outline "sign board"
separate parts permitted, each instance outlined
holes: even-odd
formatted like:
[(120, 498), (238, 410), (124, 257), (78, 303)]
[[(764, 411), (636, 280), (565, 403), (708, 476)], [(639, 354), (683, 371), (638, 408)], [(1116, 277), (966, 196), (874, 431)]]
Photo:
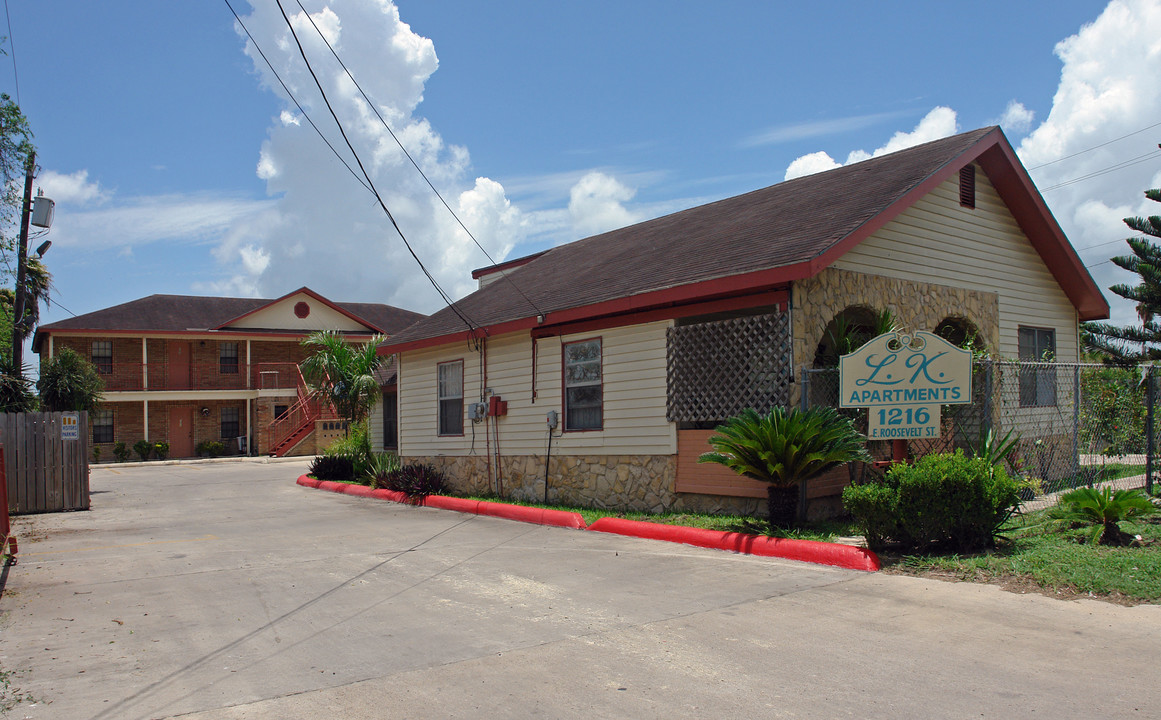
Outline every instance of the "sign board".
[(971, 352), (955, 346), (930, 332), (919, 331), (911, 334), (895, 332), (879, 335), (854, 352), (840, 358), (840, 408), (864, 407), (869, 409), (868, 438), (905, 440), (939, 437), (941, 405), (971, 403)]
[(61, 417), (61, 440), (79, 440), (79, 413), (73, 412), (64, 412)]

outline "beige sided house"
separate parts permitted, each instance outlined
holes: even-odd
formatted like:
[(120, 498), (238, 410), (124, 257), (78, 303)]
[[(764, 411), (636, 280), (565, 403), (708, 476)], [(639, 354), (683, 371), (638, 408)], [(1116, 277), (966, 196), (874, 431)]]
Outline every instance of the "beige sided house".
[[(481, 288), (456, 304), (400, 332), (379, 350), (398, 355), (399, 453), (409, 462), (429, 462), (445, 469), (457, 487), (536, 498), (647, 510), (680, 509), (755, 511), (766, 487), (697, 460), (714, 425), (746, 408), (798, 403), (800, 373), (833, 353), (826, 338), (838, 317), (859, 324), (872, 309), (889, 308), (908, 329), (969, 334), (1004, 358), (1041, 359), (1048, 350), (1059, 360), (1078, 359), (1078, 322), (1108, 317), (1108, 305), (1060, 229), (1000, 129), (992, 126), (668, 215), (475, 272)], [(1029, 413), (1055, 401), (1055, 395), (1038, 398), (1033, 383), (1026, 398)], [(824, 483), (811, 491), (814, 496), (836, 492)]]
[[(168, 442), (170, 457), (192, 457), (203, 442), (223, 442), (229, 454), (309, 455), (343, 433), (341, 426), (305, 385), (298, 366), (307, 354), (300, 342), (316, 330), (340, 331), (349, 342), (365, 343), (377, 334), (391, 335), (425, 316), (385, 304), (334, 302), (305, 287), (276, 299), (154, 295), (39, 327), (32, 342), (43, 363), (67, 346), (94, 364), (105, 384), (101, 407), (90, 416), (90, 446), (101, 447), (101, 460), (110, 461), (117, 441), (131, 448), (137, 441)], [(394, 393), (393, 367), (381, 380), (385, 392)]]

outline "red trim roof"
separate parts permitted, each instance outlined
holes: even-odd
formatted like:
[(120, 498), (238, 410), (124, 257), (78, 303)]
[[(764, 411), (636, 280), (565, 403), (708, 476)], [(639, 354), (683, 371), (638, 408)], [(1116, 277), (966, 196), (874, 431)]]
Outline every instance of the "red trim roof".
[(334, 303), (306, 287), (275, 300), (252, 298), (230, 298), (157, 294), (38, 327), (33, 339), (33, 351), (38, 352), (45, 336), (56, 334), (203, 334), (262, 337), (303, 337), (307, 332), (283, 328), (257, 329), (227, 327), (229, 324), (302, 291), (367, 328), (367, 332), (345, 333), (353, 337), (369, 336), (377, 332), (390, 335), (407, 327), (426, 316), (386, 304), (363, 303)]
[[(970, 163), (979, 162), (1084, 321), (1108, 316), (1108, 305), (1041, 198), (999, 127), (991, 127), (957, 135), (814, 175), (807, 176), (553, 248), (506, 271), (512, 282), (494, 282), (456, 302), (456, 308), (477, 326), (492, 334), (775, 289), (815, 275)], [(384, 354), (445, 344), (469, 335), (462, 320), (446, 308), (393, 337), (379, 349)]]

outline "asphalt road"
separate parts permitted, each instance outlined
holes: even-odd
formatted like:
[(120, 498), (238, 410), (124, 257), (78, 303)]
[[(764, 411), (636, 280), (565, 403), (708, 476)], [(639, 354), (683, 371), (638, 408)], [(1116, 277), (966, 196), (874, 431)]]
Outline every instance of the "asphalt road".
[(0, 670), (16, 671), (11, 684), (36, 698), (10, 711), (10, 718), (123, 719), (180, 717), (213, 720), (245, 718), (713, 718), (1157, 717), (1161, 695), (1154, 677), (1161, 652), (1161, 609), (1016, 595), (992, 587), (856, 572), (595, 533), (537, 526), (321, 492), (294, 485), (305, 463), (246, 463), (94, 468), (92, 511), (17, 519), (22, 561), (8, 570), (0, 602)]

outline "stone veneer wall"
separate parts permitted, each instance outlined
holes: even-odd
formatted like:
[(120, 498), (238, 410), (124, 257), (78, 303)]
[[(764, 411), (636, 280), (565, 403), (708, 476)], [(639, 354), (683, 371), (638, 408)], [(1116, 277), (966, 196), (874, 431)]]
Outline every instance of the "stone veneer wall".
[(797, 373), (813, 364), (815, 352), (829, 324), (837, 314), (850, 307), (863, 306), (874, 310), (889, 309), (905, 329), (933, 331), (942, 320), (949, 317), (967, 319), (977, 328), (986, 347), (994, 351), (999, 345), (999, 302), (997, 293), (979, 291), (827, 268), (814, 277), (796, 282), (793, 288), (793, 365)]
[[(649, 512), (685, 511), (728, 514), (755, 514), (764, 508), (764, 500), (701, 495), (675, 492), (676, 456), (663, 455), (599, 456), (553, 456), (551, 460), (548, 501), (579, 506)], [(445, 473), (453, 489), (458, 492), (481, 494), (497, 489), (489, 486), (487, 459), (484, 455), (460, 456), (405, 457), (407, 463), (428, 463)], [(511, 499), (544, 500), (544, 456), (502, 457), (503, 479), (503, 496)]]

